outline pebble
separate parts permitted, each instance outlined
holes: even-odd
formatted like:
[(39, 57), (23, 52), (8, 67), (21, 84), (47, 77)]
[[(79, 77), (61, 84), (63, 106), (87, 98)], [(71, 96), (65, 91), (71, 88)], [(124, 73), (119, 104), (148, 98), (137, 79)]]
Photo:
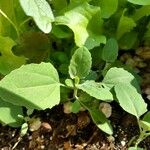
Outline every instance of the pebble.
[(126, 145), (126, 142), (125, 141), (121, 141), (121, 145), (124, 146)]

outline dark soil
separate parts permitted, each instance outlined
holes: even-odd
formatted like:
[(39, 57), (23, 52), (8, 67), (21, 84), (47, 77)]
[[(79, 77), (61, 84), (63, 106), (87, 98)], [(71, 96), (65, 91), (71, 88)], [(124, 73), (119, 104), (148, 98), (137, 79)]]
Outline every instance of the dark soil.
[[(33, 132), (29, 131), (25, 136), (21, 138), (19, 133), (21, 129), (16, 129), (5, 126), (0, 125), (0, 150), (13, 150), (11, 149), (20, 150), (79, 150), (127, 150), (128, 144), (132, 137), (138, 135), (139, 131), (136, 121), (135, 117), (123, 111), (117, 103), (113, 102), (111, 104), (113, 112), (110, 118), (114, 131), (114, 135), (110, 136), (99, 130), (94, 124), (90, 118), (89, 113), (85, 111), (77, 114), (65, 114), (63, 110), (63, 106), (61, 105), (57, 106), (52, 109), (48, 109), (44, 111), (35, 111), (34, 116), (40, 118), (42, 123), (39, 129)], [(131, 55), (132, 54), (123, 54), (121, 57), (123, 63), (127, 63), (132, 62), (127, 59), (133, 59), (133, 61), (135, 56), (140, 58), (142, 62), (146, 63), (146, 66), (138, 66), (138, 64), (131, 64), (131, 66), (137, 69), (139, 73), (142, 78), (142, 89), (145, 100), (148, 104), (148, 110), (150, 107), (150, 100), (148, 100), (147, 95), (145, 89), (149, 88), (150, 84), (150, 70), (148, 66), (150, 65), (150, 54), (148, 59), (143, 57), (135, 54)], [(147, 150), (150, 150), (150, 137), (141, 142), (139, 146)]]
[[(114, 131), (113, 136), (107, 135), (101, 131), (95, 126), (91, 120), (89, 121), (89, 116), (87, 112), (82, 112), (78, 114), (63, 114), (63, 106), (58, 106), (50, 110), (48, 109), (44, 111), (35, 112), (36, 116), (41, 118), (42, 124), (40, 128), (36, 131), (32, 132), (28, 132), (23, 138), (20, 138), (19, 133), (19, 129), (13, 129), (9, 127), (2, 127), (1, 125), (0, 132), (0, 150), (10, 150), (14, 148), (16, 150), (43, 150), (41, 149), (48, 150), (87, 150), (127, 150), (127, 144), (132, 137), (138, 134), (138, 128), (134, 117), (124, 112), (116, 103), (112, 103), (113, 109), (114, 110), (110, 119), (112, 123)], [(150, 137), (141, 143), (141, 146), (148, 150), (150, 149)]]

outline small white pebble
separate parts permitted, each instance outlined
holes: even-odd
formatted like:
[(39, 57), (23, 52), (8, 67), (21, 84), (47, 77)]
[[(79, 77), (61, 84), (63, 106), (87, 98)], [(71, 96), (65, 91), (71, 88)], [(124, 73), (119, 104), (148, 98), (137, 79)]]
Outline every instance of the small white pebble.
[(53, 137), (51, 135), (50, 139), (51, 141)]
[(148, 99), (150, 100), (150, 95), (148, 95), (147, 98)]
[(43, 145), (41, 145), (41, 149), (44, 149), (46, 147)]
[(32, 136), (29, 136), (28, 139), (31, 140), (32, 138)]
[(125, 141), (121, 141), (121, 145), (124, 146), (126, 145), (126, 142)]

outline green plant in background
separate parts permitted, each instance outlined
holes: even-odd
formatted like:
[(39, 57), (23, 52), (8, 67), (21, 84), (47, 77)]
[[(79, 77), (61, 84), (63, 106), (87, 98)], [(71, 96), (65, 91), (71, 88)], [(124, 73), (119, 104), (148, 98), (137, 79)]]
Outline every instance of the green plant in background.
[[(129, 149), (137, 149), (138, 144), (149, 135), (149, 113), (147, 113), (147, 105), (144, 101), (141, 95), (138, 79), (133, 75), (135, 74), (132, 70), (120, 63), (117, 59), (119, 49), (126, 50), (135, 49), (142, 44), (149, 45), (150, 31), (149, 33), (150, 4), (150, 0), (79, 0), (54, 0), (50, 1), (42, 0), (21, 0), (17, 1), (9, 0), (0, 0), (0, 72), (3, 78), (0, 82), (0, 108), (1, 112), (0, 119), (2, 123), (15, 127), (23, 125), (22, 130), (24, 134), (28, 128), (27, 120), (18, 116), (23, 116), (22, 107), (26, 107), (29, 111), (34, 109), (43, 110), (47, 108), (51, 108), (59, 104), (70, 100), (69, 96), (72, 92), (72, 97), (70, 102), (71, 112), (75, 113), (79, 112), (82, 108), (87, 109), (94, 122), (100, 129), (108, 134), (113, 134), (113, 130), (110, 122), (107, 116), (98, 108), (102, 101), (107, 102), (116, 101), (126, 111), (136, 117), (140, 130), (140, 135), (135, 143), (135, 147)], [(142, 120), (140, 118), (145, 112), (146, 114)], [(130, 143), (134, 142), (134, 138)]]

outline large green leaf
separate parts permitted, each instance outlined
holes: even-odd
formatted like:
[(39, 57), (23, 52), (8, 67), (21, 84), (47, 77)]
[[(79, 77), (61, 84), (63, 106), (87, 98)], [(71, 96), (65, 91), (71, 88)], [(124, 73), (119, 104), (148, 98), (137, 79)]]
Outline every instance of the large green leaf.
[(119, 21), (116, 34), (117, 38), (118, 39), (119, 39), (126, 33), (131, 31), (136, 25), (135, 21), (133, 20), (134, 19), (124, 15), (125, 11), (123, 11), (123, 13)]
[(55, 68), (49, 63), (42, 63), (40, 64), (31, 64), (20, 67), (20, 68), (13, 71), (2, 79), (0, 83), (0, 96), (3, 100), (11, 103), (17, 105), (24, 106), (28, 108), (35, 109), (42, 109), (51, 108), (56, 105), (59, 104), (60, 100), (60, 86), (58, 74)]
[(118, 5), (118, 0), (93, 0), (92, 3), (93, 4), (97, 5), (95, 6), (100, 6), (101, 10), (102, 17), (104, 18), (108, 18), (113, 14), (116, 12)]
[(143, 5), (150, 5), (150, 0), (127, 0), (130, 2), (134, 4)]
[(3, 101), (0, 97), (0, 113), (1, 111), (0, 118), (0, 122), (5, 123), (3, 124), (9, 125), (13, 127), (17, 127), (21, 126), (21, 125), (23, 121), (22, 119), (17, 116), (19, 115), (23, 115), (23, 112), (21, 107), (20, 106), (16, 106), (10, 103)]
[(107, 62), (113, 62), (117, 59), (118, 53), (118, 45), (116, 40), (112, 38), (108, 40), (102, 51), (102, 59), (106, 61)]
[(73, 55), (70, 62), (69, 69), (69, 73), (71, 78), (75, 78), (77, 75), (79, 78), (83, 78), (86, 77), (89, 73), (91, 68), (92, 60), (91, 55), (89, 51), (86, 47), (81, 47), (83, 48), (78, 48)]
[(15, 44), (15, 43), (12, 39), (8, 37), (4, 37), (0, 36), (0, 55), (1, 53), (0, 60), (0, 73), (5, 75), (7, 74), (13, 70), (19, 67), (25, 63), (25, 58), (16, 56), (13, 54), (11, 50), (12, 48)]
[(102, 30), (102, 26), (103, 22), (100, 15), (100, 8), (95, 6), (89, 5), (87, 2), (73, 1), (71, 3), (64, 13), (64, 15), (56, 18), (56, 23), (66, 25), (73, 31), (76, 45), (80, 47), (85, 46), (91, 49), (92, 48), (99, 45), (100, 43), (104, 43), (106, 42), (106, 38), (102, 35), (101, 36)]
[(120, 105), (124, 110), (133, 115), (137, 117), (138, 118), (142, 115), (147, 111), (147, 105), (144, 101), (144, 100), (140, 94), (138, 93), (134, 87), (126, 83), (122, 83), (115, 85), (115, 90), (116, 96)]
[(131, 73), (127, 71), (122, 68), (112, 67), (114, 68), (109, 69), (104, 78), (102, 82), (106, 84), (107, 86), (111, 88), (112, 87), (117, 84), (120, 83), (133, 84), (131, 85), (137, 86), (137, 82), (135, 78)]
[(110, 124), (110, 123), (102, 112), (96, 109), (89, 109), (90, 114), (94, 123), (96, 124), (98, 128), (110, 135), (114, 134), (113, 133), (113, 130), (111, 125)]
[(43, 32), (48, 33), (51, 31), (52, 26), (51, 24), (54, 20), (53, 12), (52, 11), (50, 6), (46, 0), (19, 0), (21, 5), (23, 9), (27, 15), (33, 17), (33, 18), (37, 25)]
[(111, 92), (110, 92), (108, 88), (105, 88), (101, 86), (101, 84), (91, 80), (87, 81), (82, 84), (80, 84), (79, 83), (78, 88), (82, 90), (91, 96), (97, 99), (107, 101), (111, 101), (113, 100), (113, 96)]

